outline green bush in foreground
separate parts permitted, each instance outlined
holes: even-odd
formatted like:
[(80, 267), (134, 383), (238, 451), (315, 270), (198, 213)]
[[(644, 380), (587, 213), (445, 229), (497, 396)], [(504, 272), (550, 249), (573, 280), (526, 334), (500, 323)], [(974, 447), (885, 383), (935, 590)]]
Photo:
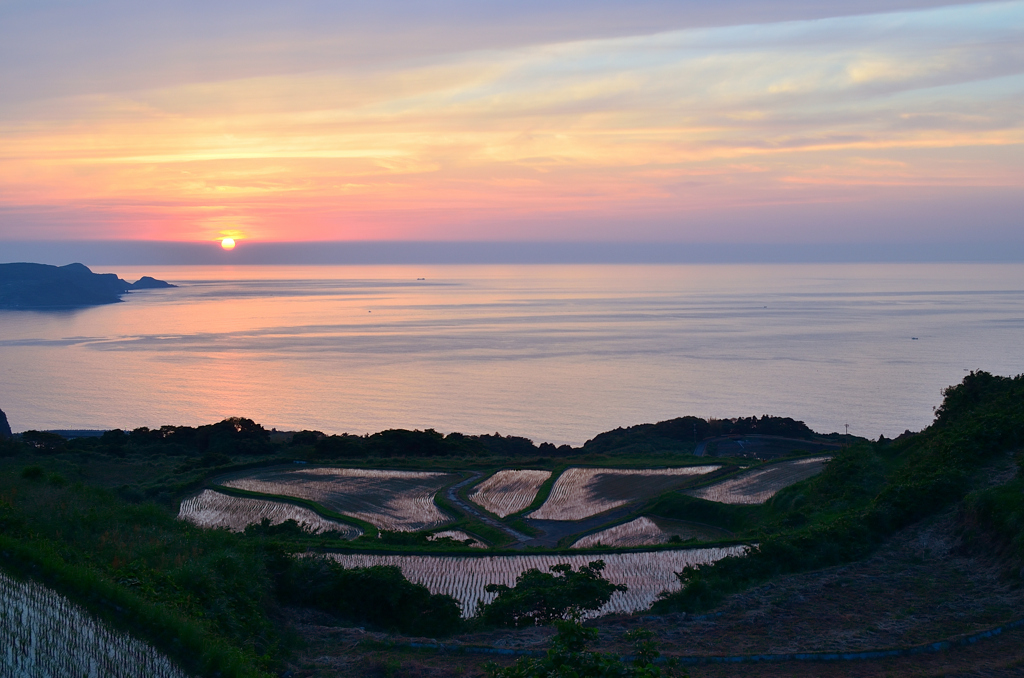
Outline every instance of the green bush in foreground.
[(676, 673), (673, 662), (668, 662), (664, 669), (656, 665), (655, 661), (660, 655), (651, 640), (653, 633), (640, 629), (626, 633), (626, 638), (634, 643), (634, 656), (631, 662), (627, 662), (614, 655), (587, 651), (587, 645), (598, 638), (597, 630), (582, 626), (578, 621), (555, 621), (558, 631), (545, 657), (539, 659), (523, 658), (511, 666), (502, 668), (492, 663), (485, 667), (489, 678), (657, 678), (664, 676), (688, 676), (687, 672)]

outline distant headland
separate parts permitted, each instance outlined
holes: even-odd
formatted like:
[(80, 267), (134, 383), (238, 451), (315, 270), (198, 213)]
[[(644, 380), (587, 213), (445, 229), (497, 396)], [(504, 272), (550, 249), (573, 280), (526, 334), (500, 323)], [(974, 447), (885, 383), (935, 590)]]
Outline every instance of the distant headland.
[(0, 309), (42, 309), (93, 306), (120, 302), (123, 294), (136, 290), (177, 287), (169, 283), (146, 276), (132, 284), (111, 273), (98, 275), (81, 263), (59, 266), (31, 263), (0, 264)]

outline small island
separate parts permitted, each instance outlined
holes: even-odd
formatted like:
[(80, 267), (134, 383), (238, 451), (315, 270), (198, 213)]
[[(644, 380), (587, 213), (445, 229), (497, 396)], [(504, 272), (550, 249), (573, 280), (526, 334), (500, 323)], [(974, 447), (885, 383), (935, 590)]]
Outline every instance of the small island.
[(121, 302), (123, 294), (136, 290), (155, 289), (177, 287), (169, 283), (146, 276), (132, 284), (111, 273), (103, 274), (94, 273), (85, 265), (78, 263), (60, 266), (32, 263), (9, 263), (0, 265), (0, 309), (50, 309), (101, 305)]

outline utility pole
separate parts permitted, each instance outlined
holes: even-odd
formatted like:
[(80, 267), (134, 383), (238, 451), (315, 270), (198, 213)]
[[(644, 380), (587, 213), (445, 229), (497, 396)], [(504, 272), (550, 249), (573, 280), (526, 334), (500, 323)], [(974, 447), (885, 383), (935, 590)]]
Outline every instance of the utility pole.
[(847, 437), (849, 434), (849, 424), (845, 424), (846, 434)]

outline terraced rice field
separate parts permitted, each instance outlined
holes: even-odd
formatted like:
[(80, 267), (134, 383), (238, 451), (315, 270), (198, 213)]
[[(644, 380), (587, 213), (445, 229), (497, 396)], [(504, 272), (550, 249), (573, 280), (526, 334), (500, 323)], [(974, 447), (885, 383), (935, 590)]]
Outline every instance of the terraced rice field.
[(309, 532), (316, 533), (333, 531), (341, 533), (343, 538), (354, 539), (363, 533), (359, 528), (348, 524), (328, 519), (307, 508), (288, 503), (245, 497), (238, 497), (207, 489), (195, 496), (184, 500), (180, 506), (178, 518), (205, 528), (226, 528), (236, 531), (242, 531), (249, 525), (258, 524), (265, 518), (275, 525), (292, 519)]
[(683, 539), (720, 539), (728, 537), (728, 533), (709, 526), (704, 526), (672, 520), (642, 516), (633, 520), (583, 537), (574, 543), (571, 548), (588, 548), (600, 545), (610, 547), (632, 547), (667, 543), (673, 535)]
[(746, 547), (736, 546), (723, 548), (690, 549), (639, 553), (620, 553), (593, 555), (461, 556), (409, 556), (378, 554), (328, 554), (345, 567), (366, 567), (380, 565), (398, 566), (410, 581), (424, 585), (432, 592), (451, 595), (461, 603), (464, 617), (472, 616), (479, 602), (488, 602), (496, 596), (485, 591), (486, 585), (492, 583), (514, 586), (516, 577), (532, 567), (547, 572), (552, 565), (567, 563), (575, 568), (600, 558), (607, 564), (603, 574), (613, 583), (627, 585), (628, 591), (615, 593), (607, 604), (591, 617), (612, 613), (630, 613), (647, 609), (662, 591), (676, 591), (681, 587), (675, 573), (690, 565), (710, 563), (725, 557), (743, 555)]
[(458, 530), (443, 530), (435, 533), (427, 538), (431, 541), (438, 539), (449, 538), (457, 541), (464, 542), (468, 539), (472, 542), (468, 545), (472, 548), (488, 548), (485, 544), (467, 534), (466, 532)]
[(477, 486), (469, 496), (470, 500), (492, 513), (502, 518), (523, 510), (532, 503), (540, 487), (551, 475), (551, 471), (537, 470), (515, 470), (507, 469), (499, 471)]
[(744, 472), (734, 477), (706, 487), (687, 491), (684, 493), (697, 498), (729, 504), (762, 504), (784, 488), (821, 472), (825, 464), (831, 457), (824, 456), (771, 464)]
[(434, 505), (433, 497), (445, 484), (457, 478), (454, 474), (431, 472), (329, 468), (325, 467), (295, 469), (285, 468), (262, 470), (245, 476), (223, 481), (222, 485), (256, 492), (301, 498), (313, 501), (328, 509), (364, 520), (379, 528), (394, 531), (415, 531), (437, 527), (452, 520)]
[(54, 591), (30, 582), (19, 582), (0, 573), (0, 676), (34, 677), (99, 676), (114, 678), (134, 678), (140, 676), (156, 678), (186, 678), (186, 674), (150, 646), (129, 636), (109, 629), (82, 609)]
[(541, 520), (572, 521), (581, 520), (628, 503), (660, 494), (676, 486), (688, 476), (701, 475), (719, 469), (720, 465), (707, 465), (676, 468), (654, 469), (622, 469), (573, 467), (566, 469), (556, 481), (548, 498), (539, 509), (529, 514), (529, 518)]

